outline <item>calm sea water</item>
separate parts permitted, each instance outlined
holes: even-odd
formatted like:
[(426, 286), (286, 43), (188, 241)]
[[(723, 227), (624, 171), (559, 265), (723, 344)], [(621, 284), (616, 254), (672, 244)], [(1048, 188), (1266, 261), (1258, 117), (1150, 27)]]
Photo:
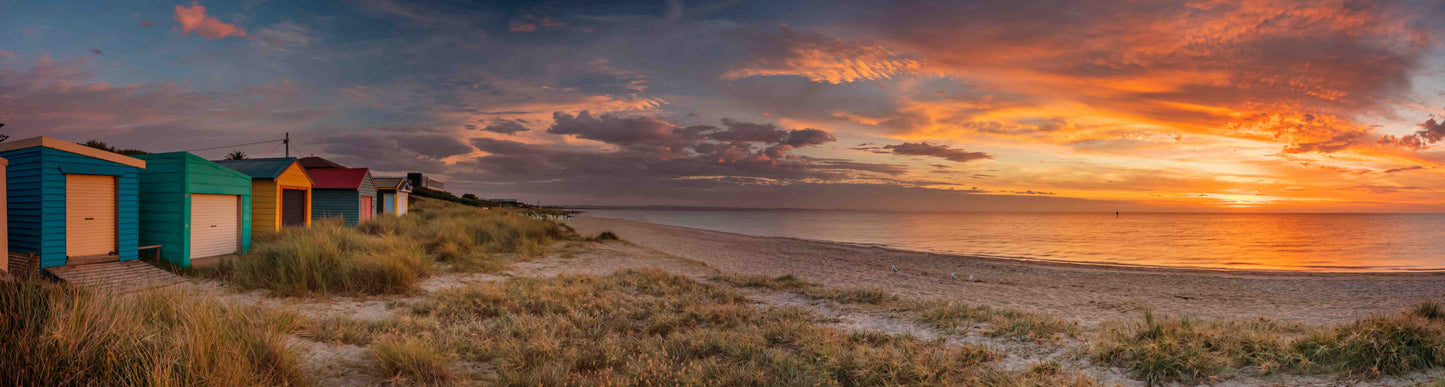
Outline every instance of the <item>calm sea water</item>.
[(1157, 266), (1334, 272), (1445, 270), (1445, 215), (1433, 214), (1127, 214), (1029, 213), (922, 213), (786, 210), (589, 210), (586, 214), (760, 236), (773, 236), (876, 245), (918, 251), (1009, 258)]

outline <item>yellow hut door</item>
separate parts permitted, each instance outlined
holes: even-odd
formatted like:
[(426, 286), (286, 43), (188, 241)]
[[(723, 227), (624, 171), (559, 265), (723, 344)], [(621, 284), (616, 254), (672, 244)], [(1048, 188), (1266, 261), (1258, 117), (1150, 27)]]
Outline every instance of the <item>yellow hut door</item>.
[(66, 247), (68, 257), (82, 257), (113, 254), (117, 251), (117, 203), (116, 180), (114, 176), (100, 175), (84, 175), (66, 174)]

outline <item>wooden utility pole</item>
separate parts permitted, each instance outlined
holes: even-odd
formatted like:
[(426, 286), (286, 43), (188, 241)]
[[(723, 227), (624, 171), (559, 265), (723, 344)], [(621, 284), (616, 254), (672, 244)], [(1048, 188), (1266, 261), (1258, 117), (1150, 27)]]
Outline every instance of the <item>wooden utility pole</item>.
[(285, 132), (285, 139), (284, 137), (283, 143), (285, 146), (285, 157), (289, 157), (289, 132)]

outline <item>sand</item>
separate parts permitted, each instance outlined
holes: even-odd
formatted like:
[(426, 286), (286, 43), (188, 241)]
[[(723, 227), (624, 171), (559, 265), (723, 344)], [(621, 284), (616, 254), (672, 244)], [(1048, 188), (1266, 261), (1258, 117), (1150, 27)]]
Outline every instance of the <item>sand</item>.
[[(1344, 322), (1379, 313), (1394, 313), (1428, 300), (1445, 301), (1445, 273), (1386, 273), (1378, 274), (1251, 272), (1111, 266), (1010, 260), (926, 253), (819, 241), (752, 236), (583, 215), (566, 222), (586, 236), (610, 230), (632, 244), (679, 258), (695, 261), (726, 273), (774, 275), (792, 274), (804, 280), (834, 287), (865, 287), (881, 289), (904, 297), (942, 299), (1045, 313), (1081, 322), (1086, 329), (1107, 321), (1133, 319), (1148, 309), (1159, 313), (1210, 319), (1249, 319), (1264, 318), (1312, 323)], [(958, 280), (949, 279), (949, 273), (957, 273)], [(980, 281), (966, 281), (971, 274)], [(897, 274), (889, 269), (896, 264)]]

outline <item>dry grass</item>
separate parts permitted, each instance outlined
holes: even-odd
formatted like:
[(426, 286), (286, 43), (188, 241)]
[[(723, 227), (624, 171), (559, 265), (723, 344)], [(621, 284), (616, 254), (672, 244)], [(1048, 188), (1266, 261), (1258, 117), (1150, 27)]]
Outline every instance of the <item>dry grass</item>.
[(447, 355), (443, 355), (423, 341), (414, 337), (388, 336), (375, 343), (371, 348), (372, 353), (385, 375), (402, 384), (442, 385), (452, 383), (455, 378), (451, 371), (452, 361)]
[(1142, 321), (1116, 326), (1093, 350), (1095, 359), (1103, 363), (1126, 368), (1147, 382), (1191, 381), (1248, 371), (1265, 374), (1283, 371), (1298, 373), (1333, 373), (1369, 377), (1404, 374), (1439, 367), (1445, 364), (1445, 320), (1441, 320), (1439, 304), (1429, 303), (1404, 313), (1371, 317), (1347, 324), (1323, 327), (1313, 327), (1262, 320), (1247, 322), (1200, 322), (1187, 319), (1158, 318), (1147, 312)]
[(498, 283), (440, 292), (410, 307), (417, 318), (437, 320), (432, 331), (415, 335), (436, 337), (429, 348), (447, 348), (462, 359), (496, 365), (496, 385), (932, 385), (963, 384), (1008, 385), (1034, 377), (997, 371), (989, 364), (999, 356), (986, 348), (969, 345), (954, 347), (942, 342), (878, 333), (849, 333), (826, 327), (820, 317), (796, 308), (758, 308), (753, 302), (730, 290), (657, 271), (629, 271), (610, 276), (564, 276), (551, 279), (514, 278)]
[(360, 233), (345, 227), (337, 220), (314, 221), (311, 227), (289, 229), (255, 244), (251, 253), (232, 258), (226, 258), (209, 274), (244, 288), (268, 289), (280, 295), (294, 296), (321, 293), (349, 293), (376, 294), (399, 293), (410, 289), (431, 271), (425, 254), (419, 244), (406, 238), (391, 235), (373, 236)]
[(434, 270), (433, 265), (439, 263), (446, 269), (466, 271), (499, 272), (516, 258), (543, 254), (554, 242), (578, 238), (565, 227), (554, 222), (529, 218), (510, 210), (485, 210), (446, 202), (416, 199), (408, 216), (381, 216), (360, 224), (353, 230), (334, 220), (317, 220), (309, 228), (289, 228), (279, 233), (258, 238), (251, 253), (224, 259), (214, 268), (196, 270), (202, 275), (218, 278), (243, 288), (267, 289), (285, 297), (314, 294), (393, 294), (407, 292)]
[(295, 316), (225, 305), (213, 299), (189, 296), (173, 290), (123, 296), (102, 292), (83, 291), (56, 285), (25, 281), (0, 283), (0, 363), (0, 385), (142, 385), (167, 386), (214, 385), (308, 385), (296, 355), (286, 345), (286, 333), (295, 327)]
[(416, 198), (411, 204), (411, 211), (406, 217), (379, 217), (358, 225), (358, 230), (366, 234), (410, 239), (421, 245), (434, 261), (460, 271), (497, 272), (505, 269), (510, 262), (518, 258), (541, 256), (555, 242), (580, 239), (571, 229), (555, 222), (528, 217), (510, 209), (483, 209), (434, 200)]
[(846, 304), (867, 304), (884, 306), (895, 311), (904, 312), (914, 320), (941, 330), (946, 333), (962, 334), (978, 323), (987, 324), (984, 333), (991, 336), (1008, 337), (1033, 340), (1050, 340), (1060, 336), (1076, 337), (1079, 332), (1077, 323), (1038, 314), (942, 301), (924, 301), (904, 300), (886, 292), (874, 289), (833, 289), (803, 281), (791, 275), (785, 275), (776, 277), (737, 275), (723, 275), (711, 279), (737, 286), (792, 292), (817, 299), (823, 299)]

